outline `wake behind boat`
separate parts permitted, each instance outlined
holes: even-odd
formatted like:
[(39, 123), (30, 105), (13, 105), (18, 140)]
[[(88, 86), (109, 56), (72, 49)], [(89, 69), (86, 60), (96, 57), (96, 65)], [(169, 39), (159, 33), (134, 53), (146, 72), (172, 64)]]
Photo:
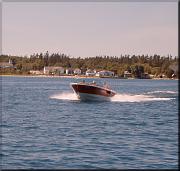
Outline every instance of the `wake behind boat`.
[(116, 93), (115, 91), (111, 90), (107, 84), (104, 84), (103, 86), (96, 84), (97, 83), (93, 81), (92, 83), (85, 83), (85, 81), (77, 83), (72, 83), (70, 84), (72, 88), (76, 95), (77, 95), (78, 99), (85, 101), (89, 100), (94, 101), (98, 100), (102, 101), (106, 100), (110, 100)]

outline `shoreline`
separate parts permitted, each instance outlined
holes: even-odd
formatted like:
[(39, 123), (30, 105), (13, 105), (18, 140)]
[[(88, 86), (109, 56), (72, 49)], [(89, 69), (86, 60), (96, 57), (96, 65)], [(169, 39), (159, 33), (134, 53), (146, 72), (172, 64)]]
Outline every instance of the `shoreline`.
[[(12, 75), (0, 75), (2, 77), (30, 77), (45, 78), (97, 78), (95, 79), (99, 78), (101, 77), (91, 76), (84, 76), (64, 75), (59, 76), (55, 75), (57, 76), (45, 75), (16, 75), (10, 74)], [(151, 79), (139, 79), (141, 80), (178, 80), (178, 78), (174, 79), (168, 78), (149, 78)], [(128, 79), (126, 80), (134, 79), (138, 79), (140, 78), (115, 78), (111, 77), (113, 78), (109, 77), (112, 79)]]
[(98, 77), (84, 76), (80, 76), (66, 75), (57, 76), (56, 74), (56, 76), (46, 75), (2, 75), (0, 76), (7, 77), (30, 77), (45, 78), (100, 78)]

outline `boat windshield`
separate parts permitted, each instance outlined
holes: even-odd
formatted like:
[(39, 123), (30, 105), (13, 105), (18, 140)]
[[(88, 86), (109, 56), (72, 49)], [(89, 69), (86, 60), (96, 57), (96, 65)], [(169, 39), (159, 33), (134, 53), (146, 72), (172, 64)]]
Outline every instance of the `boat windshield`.
[(78, 83), (83, 84), (94, 85), (102, 87), (109, 89), (110, 89), (110, 86), (109, 85), (106, 81), (102, 80), (104, 81), (97, 79), (83, 78), (79, 79), (76, 79), (75, 82)]

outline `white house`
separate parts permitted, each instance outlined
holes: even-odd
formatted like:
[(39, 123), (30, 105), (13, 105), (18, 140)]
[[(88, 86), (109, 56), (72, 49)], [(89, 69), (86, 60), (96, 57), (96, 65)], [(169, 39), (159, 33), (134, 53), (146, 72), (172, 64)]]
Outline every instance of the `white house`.
[(44, 67), (44, 74), (52, 74), (55, 75), (53, 74), (59, 75), (64, 74), (64, 68), (62, 67)]
[(13, 64), (6, 62), (0, 62), (0, 68), (14, 68)]
[(96, 73), (96, 76), (103, 77), (113, 77), (114, 76), (114, 72), (105, 70), (101, 70), (103, 71), (98, 71), (100, 72)]
[(131, 73), (128, 71), (124, 71), (124, 78), (131, 78), (132, 77), (132, 73)]
[(77, 67), (74, 71), (75, 76), (76, 75), (80, 75), (81, 74), (81, 70), (78, 68)]
[(74, 74), (74, 70), (71, 68), (67, 68), (66, 70), (66, 74)]
[(12, 60), (10, 59), (9, 58), (9, 62), (0, 62), (0, 68), (15, 68), (12, 63)]
[(86, 72), (86, 76), (95, 76), (96, 72), (96, 70), (94, 70), (88, 69)]

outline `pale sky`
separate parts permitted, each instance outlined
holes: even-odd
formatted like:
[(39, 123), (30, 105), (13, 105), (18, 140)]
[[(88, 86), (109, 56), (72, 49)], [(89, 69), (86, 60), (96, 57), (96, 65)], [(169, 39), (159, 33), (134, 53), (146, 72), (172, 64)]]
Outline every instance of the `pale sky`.
[(133, 55), (133, 54), (137, 55), (146, 54), (150, 55), (157, 54), (164, 56), (171, 54), (173, 57), (178, 55), (178, 2), (25, 2), (2, 2), (2, 54), (13, 55), (28, 56), (34, 53), (45, 53), (47, 50), (51, 53), (64, 53), (73, 57), (89, 57), (99, 55), (109, 55), (118, 56), (126, 54)]

